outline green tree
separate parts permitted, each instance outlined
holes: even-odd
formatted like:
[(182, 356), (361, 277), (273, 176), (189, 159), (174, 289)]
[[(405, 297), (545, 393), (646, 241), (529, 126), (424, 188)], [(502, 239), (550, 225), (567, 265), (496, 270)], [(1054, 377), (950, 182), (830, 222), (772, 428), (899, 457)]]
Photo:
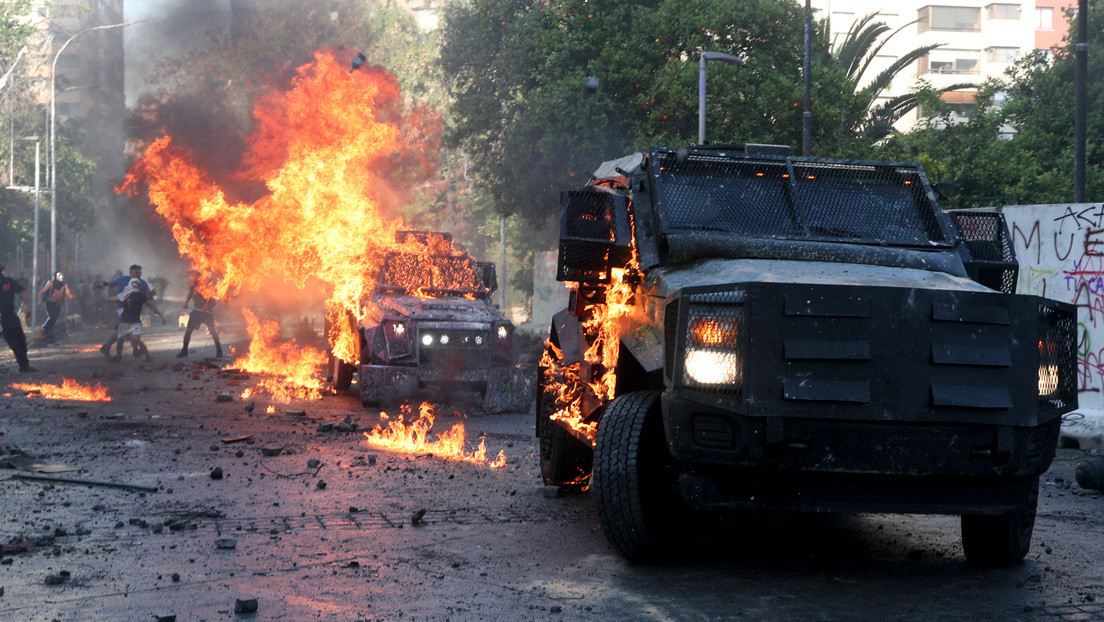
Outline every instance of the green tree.
[[(968, 197), (1012, 196), (1021, 204), (1069, 202), (1073, 200), (1075, 59), (1069, 39), (1061, 49), (1027, 54), (1016, 63), (1002, 80), (987, 82), (979, 91), (976, 110), (965, 123), (954, 123), (935, 93), (929, 91), (923, 104), (926, 117), (914, 131), (891, 140), (882, 151), (888, 157), (923, 161), (931, 176), (952, 183), (950, 206), (961, 206)], [(1104, 100), (1104, 60), (1098, 50), (1104, 49), (1104, 6), (1096, 5), (1089, 9), (1089, 63), (1087, 88), (1089, 107), (1087, 130), (1086, 199), (1099, 201), (1104, 195), (1104, 112), (1098, 104)], [(1078, 31), (1074, 21), (1070, 37)]]
[[(743, 68), (711, 64), (708, 75), (707, 138), (716, 142), (767, 142), (797, 145), (800, 140), (802, 12), (795, 1), (702, 0), (690, 3), (672, 0), (479, 0), (452, 5), (445, 15), (441, 62), (454, 96), (448, 145), (463, 150), (471, 159), (473, 172), (499, 214), (518, 215), (535, 226), (552, 224), (558, 214), (558, 189), (585, 184), (587, 175), (600, 161), (658, 144), (684, 144), (697, 138), (698, 60), (706, 48), (747, 58)], [(836, 137), (848, 93), (855, 90), (841, 70), (828, 66), (814, 73), (815, 140)], [(550, 246), (549, 236), (529, 236), (528, 243)], [(826, 37), (817, 36), (815, 53), (826, 55)], [(597, 90), (585, 88), (589, 77), (597, 78)]]

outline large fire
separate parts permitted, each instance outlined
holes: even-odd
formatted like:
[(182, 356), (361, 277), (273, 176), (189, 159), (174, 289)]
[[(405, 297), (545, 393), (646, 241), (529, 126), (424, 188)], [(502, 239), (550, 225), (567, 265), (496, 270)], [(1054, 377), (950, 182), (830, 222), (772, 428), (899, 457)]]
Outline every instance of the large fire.
[[(326, 353), (294, 343), (280, 343), (279, 338), (279, 324), (275, 321), (260, 321), (248, 310), (244, 308), (243, 312), (252, 341), (247, 355), (235, 361), (235, 366), (245, 372), (270, 374), (273, 369), (280, 370), (279, 378), (272, 376), (263, 378), (257, 388), (267, 391), (277, 400), (287, 402), (294, 398), (319, 399), (323, 383), (317, 376), (317, 368), (326, 361)], [(248, 389), (242, 394), (243, 399), (249, 397), (255, 389)]]
[[(487, 463), (485, 441), (481, 438), (477, 448), (472, 451), (467, 450), (466, 434), (464, 424), (459, 422), (448, 430), (437, 435), (436, 440), (430, 440), (429, 436), (435, 421), (435, 410), (431, 404), (423, 402), (420, 407), (418, 417), (407, 424), (403, 422), (411, 418), (411, 408), (404, 404), (401, 408), (401, 413), (398, 421), (391, 421), (385, 428), (381, 425), (366, 433), (369, 444), (391, 450), (417, 454), (424, 453), (447, 459), (482, 464)], [(506, 459), (504, 452), (500, 451), (496, 458), (488, 464), (492, 468), (505, 467)], [(386, 414), (381, 414), (381, 418), (386, 418)]]
[(83, 385), (72, 379), (63, 378), (61, 385), (25, 383), (11, 383), (11, 388), (31, 394), (36, 394), (47, 399), (105, 402), (113, 400), (108, 393), (108, 388), (100, 384)]
[(545, 342), (545, 349), (540, 365), (544, 375), (544, 386), (551, 392), (557, 408), (550, 416), (550, 420), (562, 422), (594, 444), (598, 425), (597, 420), (590, 418), (591, 412), (584, 412), (584, 391), (589, 390), (599, 403), (607, 404), (614, 399), (616, 390), (616, 374), (621, 340), (628, 326), (626, 320), (633, 312), (634, 280), (629, 276), (638, 274), (639, 263), (634, 245), (631, 250), (631, 258), (626, 266), (610, 269), (610, 283), (604, 289), (604, 302), (586, 305), (582, 325), (589, 338), (583, 358), (590, 376), (582, 379), (582, 364), (575, 362), (564, 366), (562, 352), (550, 341)]
[[(146, 187), (152, 204), (169, 225), (182, 256), (203, 276), (198, 288), (205, 295), (220, 298), (282, 286), (303, 298), (319, 287), (307, 278), (321, 280), (329, 316), (363, 318), (371, 311), (362, 303), (373, 289), (384, 261), (398, 251), (407, 256), (429, 258), (433, 253), (424, 239), (410, 238), (400, 244), (395, 241), (395, 233), (407, 227), (392, 211), (403, 196), (392, 183), (397, 170), (431, 173), (439, 144), (440, 118), (429, 110), (404, 108), (396, 77), (379, 67), (351, 72), (330, 51), (319, 51), (312, 62), (301, 67), (287, 92), (272, 92), (255, 103), (244, 169), (236, 174), (237, 179), (264, 181), (269, 194), (253, 202), (234, 202), (168, 134), (149, 144), (117, 191), (136, 194)], [(313, 352), (293, 357), (282, 351), (272, 324), (249, 320), (254, 336), (249, 357), (235, 364), (252, 372), (275, 374), (297, 394), (318, 395), (314, 381), (306, 379), (305, 368), (322, 360)], [(333, 322), (328, 339), (335, 356), (355, 364), (358, 337), (352, 322)]]

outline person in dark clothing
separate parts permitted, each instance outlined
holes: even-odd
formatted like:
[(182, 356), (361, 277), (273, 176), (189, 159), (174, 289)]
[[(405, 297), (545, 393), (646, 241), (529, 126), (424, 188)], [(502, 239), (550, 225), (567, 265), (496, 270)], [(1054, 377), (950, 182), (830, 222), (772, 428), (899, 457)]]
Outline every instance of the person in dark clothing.
[(181, 351), (176, 355), (179, 359), (187, 356), (191, 336), (194, 330), (202, 325), (206, 325), (213, 339), (216, 349), (216, 359), (223, 356), (221, 345), (215, 324), (213, 312), (216, 303), (215, 299), (206, 297), (197, 291), (199, 279), (198, 273), (194, 273), (189, 277), (190, 285), (189, 291), (183, 305), (183, 309), (187, 309), (189, 301), (195, 301), (190, 313), (188, 323), (183, 338), (183, 345)]
[(117, 363), (121, 359), (124, 341), (129, 339), (135, 349), (149, 360), (153, 359), (141, 338), (141, 312), (144, 305), (148, 305), (162, 320), (163, 325), (167, 322), (166, 318), (149, 297), (148, 293), (142, 290), (140, 279), (132, 278), (126, 288), (118, 295), (118, 299), (123, 303), (123, 309), (119, 317), (119, 323), (116, 333), (116, 353), (112, 360)]
[(76, 297), (69, 289), (61, 272), (57, 272), (52, 280), (43, 287), (39, 294), (46, 307), (48, 318), (43, 325), (45, 336), (48, 343), (55, 343), (54, 329), (62, 314), (62, 305), (64, 298), (75, 299)]
[(31, 304), (26, 289), (17, 281), (3, 275), (4, 265), (0, 263), (0, 328), (2, 328), (2, 335), (11, 349), (18, 363), (20, 372), (36, 372), (36, 368), (31, 367), (27, 353), (27, 343), (22, 324), (15, 310), (15, 296), (19, 295), (23, 302), (23, 309), (29, 320), (31, 311)]

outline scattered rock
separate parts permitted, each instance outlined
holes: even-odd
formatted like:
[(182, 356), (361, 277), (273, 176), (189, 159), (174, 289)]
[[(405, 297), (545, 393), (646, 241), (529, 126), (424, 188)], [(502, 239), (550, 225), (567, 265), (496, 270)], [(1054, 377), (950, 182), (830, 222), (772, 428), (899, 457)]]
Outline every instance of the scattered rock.
[(369, 454), (367, 457), (368, 464), (371, 465), (375, 465), (377, 462), (377, 456), (374, 454)]
[(173, 572), (170, 578), (174, 582), (179, 582), (180, 578), (180, 577), (179, 573), (178, 573)]
[(64, 570), (54, 574), (48, 574), (45, 578), (45, 585), (57, 585), (66, 582), (70, 576), (70, 572)]
[(210, 478), (214, 480), (219, 480), (223, 479), (224, 474), (221, 467), (216, 467), (210, 471)]
[(306, 416), (306, 411), (287, 411), (288, 416), (302, 417)]
[(559, 486), (553, 485), (546, 485), (543, 489), (543, 496), (546, 498), (559, 498), (561, 491)]
[(327, 484), (324, 480), (318, 480), (316, 484), (316, 487), (321, 490), (326, 488)]
[(317, 468), (321, 466), (321, 461), (317, 459), (309, 459), (307, 463), (307, 468), (313, 469)]
[(247, 412), (253, 412), (256, 406), (256, 405), (255, 401), (251, 401), (244, 406), (244, 410)]
[(176, 622), (177, 616), (174, 614), (156, 614), (155, 617), (156, 622)]
[(323, 433), (330, 432), (334, 431), (334, 424), (329, 422), (320, 424), (316, 429), (317, 432)]
[(423, 508), (416, 511), (411, 515), (410, 520), (411, 524), (414, 526), (420, 525), (427, 511), (427, 510)]
[(245, 613), (256, 612), (259, 606), (258, 599), (254, 598), (243, 599), (239, 598), (235, 600), (234, 613)]
[(237, 542), (235, 539), (227, 538), (221, 539), (216, 539), (215, 544), (218, 549), (235, 549)]
[(227, 393), (221, 393), (217, 395), (216, 400), (218, 402), (229, 402), (233, 401), (233, 397)]
[(276, 456), (283, 452), (283, 447), (262, 447), (261, 452), (263, 456)]

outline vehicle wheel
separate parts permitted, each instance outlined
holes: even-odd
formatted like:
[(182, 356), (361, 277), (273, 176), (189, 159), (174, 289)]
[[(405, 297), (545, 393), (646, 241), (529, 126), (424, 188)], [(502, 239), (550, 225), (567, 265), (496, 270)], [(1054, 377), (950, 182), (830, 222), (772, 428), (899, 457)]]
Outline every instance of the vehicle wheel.
[(334, 390), (343, 391), (349, 389), (356, 371), (356, 366), (345, 362), (336, 356), (332, 356), (333, 362), (332, 375), (332, 382)]
[(542, 479), (546, 485), (558, 486), (563, 490), (576, 491), (585, 489), (591, 473), (593, 452), (590, 447), (573, 436), (560, 425), (549, 418), (558, 408), (555, 392), (547, 386), (544, 367), (538, 366), (537, 374), (536, 417), (536, 431), (539, 441), (539, 455)]
[(611, 545), (631, 562), (655, 562), (669, 560), (688, 551), (694, 540), (696, 531), (690, 524), (694, 514), (683, 498), (678, 487), (678, 469), (666, 446), (659, 407), (659, 391), (642, 391), (625, 394), (617, 398), (607, 407), (599, 424), (591, 485), (601, 526)]
[(1023, 505), (1015, 511), (998, 515), (962, 515), (961, 522), (963, 547), (967, 560), (976, 564), (994, 567), (1006, 567), (1015, 565), (1021, 562), (1029, 549), (1036, 514), (1039, 486), (1038, 477), (1035, 477), (1029, 494)]

